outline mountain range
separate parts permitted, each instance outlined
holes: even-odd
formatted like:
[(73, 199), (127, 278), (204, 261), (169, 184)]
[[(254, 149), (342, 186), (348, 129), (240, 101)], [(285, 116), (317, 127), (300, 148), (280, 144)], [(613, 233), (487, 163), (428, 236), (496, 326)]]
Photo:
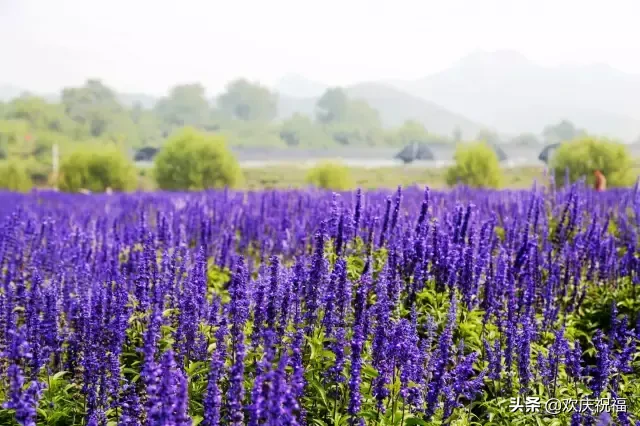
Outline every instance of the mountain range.
[[(385, 127), (397, 126), (410, 119), (420, 121), (431, 133), (450, 136), (455, 128), (459, 128), (463, 136), (473, 137), (485, 127), (468, 119), (463, 116), (447, 110), (432, 102), (409, 94), (388, 84), (373, 82), (352, 85), (344, 88), (349, 98), (365, 100), (368, 104), (379, 112), (382, 122)], [(319, 96), (311, 97), (298, 97), (285, 93), (276, 86), (276, 90), (280, 94), (278, 109), (280, 117), (285, 118), (297, 113), (313, 116)]]
[[(640, 137), (640, 75), (626, 73), (604, 64), (573, 66), (545, 67), (534, 62), (517, 52), (509, 50), (491, 52), (478, 51), (465, 56), (444, 70), (413, 81), (392, 80), (355, 85), (347, 88), (379, 109), (385, 124), (395, 124), (398, 117), (418, 119), (435, 133), (448, 134), (458, 125), (465, 135), (480, 128), (496, 129), (502, 134), (541, 133), (545, 126), (568, 120), (592, 133), (629, 141)], [(326, 86), (311, 81), (305, 86), (300, 76), (287, 76), (277, 84), (276, 90), (286, 97), (291, 98)], [(382, 98), (391, 100), (386, 106), (379, 103)]]
[[(448, 136), (458, 127), (465, 138), (472, 138), (482, 129), (495, 130), (506, 136), (527, 133), (540, 134), (545, 126), (567, 120), (591, 133), (632, 141), (640, 137), (640, 75), (626, 73), (603, 64), (577, 66), (545, 67), (530, 60), (518, 52), (504, 50), (492, 52), (476, 51), (462, 58), (445, 70), (411, 81), (388, 80), (358, 83), (344, 88), (350, 97), (364, 100), (379, 111), (384, 126), (396, 126), (409, 119), (420, 120), (430, 132)], [(287, 74), (271, 88), (279, 93), (279, 117), (285, 118), (297, 113), (313, 115), (317, 100), (330, 85), (308, 79), (299, 74)], [(156, 98), (150, 95), (120, 93), (120, 100), (128, 105), (138, 102), (147, 107), (153, 106)], [(9, 86), (0, 86), (0, 101), (20, 95), (24, 90)], [(56, 95), (43, 95), (48, 99), (56, 99)]]

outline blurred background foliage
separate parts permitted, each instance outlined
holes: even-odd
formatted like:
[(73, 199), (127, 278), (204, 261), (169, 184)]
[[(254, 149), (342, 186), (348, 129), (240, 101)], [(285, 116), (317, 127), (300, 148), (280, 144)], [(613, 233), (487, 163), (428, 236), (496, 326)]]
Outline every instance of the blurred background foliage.
[[(394, 186), (400, 183), (428, 184), (432, 186), (463, 184), (474, 186), (503, 187), (530, 186), (534, 176), (544, 180), (542, 165), (538, 170), (523, 169), (503, 170), (490, 153), (464, 138), (460, 129), (455, 129), (449, 136), (431, 133), (420, 121), (410, 119), (395, 127), (385, 127), (380, 113), (365, 101), (348, 95), (341, 87), (329, 88), (317, 100), (313, 114), (294, 113), (285, 118), (279, 118), (278, 94), (259, 84), (241, 78), (230, 82), (223, 93), (215, 99), (208, 99), (204, 87), (197, 83), (174, 86), (162, 99), (147, 99), (143, 95), (124, 98), (99, 80), (89, 79), (82, 86), (64, 88), (56, 99), (47, 99), (26, 93), (6, 103), (0, 103), (0, 161), (9, 160), (5, 168), (25, 170), (29, 185), (17, 185), (21, 188), (56, 186), (69, 192), (84, 189), (93, 191), (165, 188), (188, 189), (226, 185), (241, 187), (303, 186), (312, 182), (322, 186), (328, 180), (308, 177), (322, 169), (327, 177), (332, 166), (351, 184), (366, 187)], [(293, 167), (246, 169), (241, 171), (229, 148), (265, 149), (329, 149), (343, 147), (366, 149), (370, 147), (401, 147), (416, 141), (431, 144), (449, 144), (457, 147), (455, 164), (447, 170), (404, 168), (352, 169), (344, 173), (345, 166), (323, 164), (316, 170), (297, 170)], [(507, 142), (543, 147), (541, 142), (572, 141), (562, 145), (550, 166), (558, 183), (569, 168), (572, 182), (584, 175), (590, 180), (595, 167), (604, 172), (611, 186), (632, 185), (637, 175), (636, 164), (624, 145), (614, 141), (593, 137), (566, 120), (543, 128), (542, 139), (532, 134), (523, 134)], [(175, 177), (176, 183), (156, 182), (158, 163), (153, 172), (132, 166), (136, 157), (147, 155), (146, 162), (150, 164), (155, 154), (162, 151), (168, 139), (186, 127), (191, 128), (188, 138), (194, 139), (193, 146), (211, 153), (220, 152), (233, 178), (213, 178)], [(493, 145), (506, 142), (494, 131), (484, 129), (470, 139)], [(194, 175), (208, 170), (201, 161), (192, 156)], [(60, 170), (56, 175), (52, 153), (55, 144), (60, 154)], [(10, 189), (9, 181), (1, 180), (0, 187)], [(203, 144), (219, 145), (219, 148), (203, 148)]]

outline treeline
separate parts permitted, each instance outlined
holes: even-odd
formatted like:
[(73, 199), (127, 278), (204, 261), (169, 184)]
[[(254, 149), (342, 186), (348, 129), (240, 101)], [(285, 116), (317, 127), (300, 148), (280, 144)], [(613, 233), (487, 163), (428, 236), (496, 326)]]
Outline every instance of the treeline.
[[(297, 114), (283, 120), (278, 119), (278, 95), (262, 85), (241, 78), (228, 84), (224, 93), (214, 99), (208, 99), (203, 86), (199, 84), (178, 85), (172, 88), (166, 96), (144, 105), (141, 101), (124, 102), (119, 94), (98, 80), (88, 80), (82, 87), (63, 88), (57, 101), (49, 100), (26, 93), (6, 103), (0, 103), (0, 160), (20, 161), (30, 178), (37, 185), (48, 185), (54, 168), (52, 146), (58, 145), (61, 160), (81, 148), (88, 152), (104, 151), (106, 147), (117, 148), (133, 159), (135, 152), (154, 152), (164, 144), (165, 140), (179, 129), (187, 127), (222, 136), (228, 146), (234, 147), (307, 148), (329, 148), (341, 146), (386, 146), (401, 147), (413, 141), (432, 143), (459, 143), (463, 136), (457, 128), (448, 136), (432, 134), (418, 121), (408, 120), (396, 128), (384, 128), (379, 113), (365, 101), (350, 98), (342, 88), (330, 88), (318, 99), (313, 117)], [(584, 133), (570, 122), (563, 121), (543, 130), (541, 135), (525, 134), (513, 138), (508, 142), (525, 145), (570, 140)], [(495, 131), (484, 130), (471, 139), (497, 144), (503, 142)]]
[[(245, 175), (237, 160), (229, 149), (223, 136), (186, 127), (171, 135), (154, 158), (153, 167), (148, 169), (137, 169), (129, 156), (112, 145), (95, 149), (84, 147), (77, 148), (63, 160), (58, 174), (50, 175), (49, 183), (65, 192), (85, 192), (126, 191), (138, 189), (157, 189), (183, 191), (242, 187)], [(591, 183), (595, 171), (604, 172), (611, 187), (630, 186), (635, 182), (632, 159), (625, 144), (601, 138), (583, 137), (562, 143), (550, 161), (551, 176), (559, 186), (585, 177)], [(485, 188), (501, 188), (504, 182), (504, 174), (497, 154), (493, 146), (483, 141), (457, 144), (453, 163), (445, 172), (445, 181), (448, 186), (462, 185)], [(347, 190), (356, 187), (350, 169), (338, 163), (323, 163), (309, 170), (305, 179), (307, 184), (330, 190)], [(15, 191), (29, 191), (33, 185), (29, 172), (19, 160), (0, 161), (0, 188)], [(141, 187), (142, 182), (152, 182), (152, 187)]]
[(231, 147), (310, 148), (329, 148), (339, 146), (401, 146), (415, 140), (433, 143), (449, 143), (453, 138), (433, 135), (420, 122), (409, 120), (397, 128), (384, 129), (378, 112), (363, 101), (349, 98), (341, 88), (330, 89), (318, 100), (315, 117), (296, 114), (284, 120), (278, 120), (278, 95), (262, 85), (239, 79), (228, 84), (224, 93), (212, 100), (207, 98), (204, 87), (198, 83), (174, 86), (166, 96), (159, 99), (151, 106), (134, 101), (131, 106), (123, 102), (115, 91), (98, 80), (88, 80), (83, 86), (62, 89), (58, 102), (26, 93), (6, 103), (0, 103), (0, 159), (17, 159), (26, 163), (32, 179), (37, 183), (44, 183), (52, 170), (52, 146), (58, 144), (62, 157), (79, 147), (102, 149), (108, 144), (118, 147), (133, 157), (133, 153), (144, 148), (159, 148), (169, 136), (178, 129), (188, 126), (202, 131), (221, 134)]
[[(384, 128), (379, 112), (363, 100), (349, 98), (342, 88), (330, 88), (318, 99), (314, 116), (296, 114), (283, 120), (278, 120), (278, 94), (259, 84), (240, 79), (229, 83), (224, 92), (214, 99), (208, 99), (203, 86), (199, 84), (178, 85), (172, 88), (166, 96), (152, 102), (130, 99), (125, 103), (120, 95), (98, 80), (88, 80), (83, 86), (62, 89), (58, 102), (48, 101), (40, 97), (26, 94), (5, 104), (0, 103), (0, 156), (6, 156), (11, 152), (17, 155), (40, 154), (49, 149), (53, 139), (63, 145), (74, 142), (111, 142), (136, 151), (144, 147), (160, 147), (165, 139), (177, 129), (188, 126), (205, 131), (220, 133), (226, 138), (230, 146), (287, 148), (292, 147), (314, 148), (344, 146), (402, 146), (412, 141), (432, 143), (459, 142), (464, 137), (459, 129), (453, 129), (450, 135), (432, 134), (420, 121), (408, 120), (396, 128)], [(524, 144), (533, 144), (571, 139), (579, 132), (571, 122), (564, 121), (541, 131), (541, 135), (523, 134), (503, 141), (494, 131), (485, 130), (476, 135), (465, 135), (465, 139), (482, 140), (492, 143), (510, 142)]]
[(116, 92), (98, 80), (88, 80), (83, 86), (63, 89), (57, 102), (48, 101), (40, 97), (26, 94), (0, 106), (1, 133), (4, 137), (5, 149), (8, 135), (23, 136), (29, 133), (36, 139), (64, 138), (70, 141), (100, 140), (113, 142), (135, 149), (147, 146), (158, 147), (176, 129), (188, 126), (205, 131), (222, 133), (232, 146), (309, 147), (327, 147), (343, 145), (401, 145), (415, 139), (436, 142), (448, 142), (455, 137), (455, 133), (449, 137), (430, 134), (420, 122), (409, 120), (398, 128), (384, 129), (378, 112), (362, 100), (350, 99), (341, 88), (330, 89), (317, 101), (315, 117), (296, 114), (283, 120), (278, 120), (278, 95), (262, 85), (239, 79), (228, 84), (224, 93), (211, 100), (207, 98), (204, 87), (199, 84), (178, 85), (172, 88), (166, 96), (147, 106), (139, 101), (133, 101), (131, 106), (124, 104)]

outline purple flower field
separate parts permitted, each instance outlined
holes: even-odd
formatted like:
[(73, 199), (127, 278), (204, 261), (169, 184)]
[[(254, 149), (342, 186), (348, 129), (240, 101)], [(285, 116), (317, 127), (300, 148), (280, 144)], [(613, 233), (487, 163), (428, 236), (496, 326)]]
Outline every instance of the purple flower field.
[[(640, 194), (637, 187), (597, 193), (579, 183), (562, 190), (490, 191), (460, 188), (445, 192), (400, 187), (397, 191), (356, 192), (290, 191), (117, 194), (81, 196), (54, 193), (0, 194), (0, 425), (407, 425), (640, 425)], [(565, 404), (561, 410), (550, 410), (549, 400)]]

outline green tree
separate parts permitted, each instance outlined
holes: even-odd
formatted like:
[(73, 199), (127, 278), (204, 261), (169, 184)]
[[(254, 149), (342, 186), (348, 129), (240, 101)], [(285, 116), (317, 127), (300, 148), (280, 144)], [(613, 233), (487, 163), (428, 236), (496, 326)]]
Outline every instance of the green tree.
[(414, 141), (423, 142), (429, 142), (430, 136), (427, 130), (424, 125), (420, 122), (415, 120), (407, 120), (398, 128), (395, 131), (394, 139), (395, 139), (397, 143), (404, 145), (408, 144)]
[(594, 172), (599, 169), (605, 176), (607, 180), (607, 186), (620, 187), (633, 185), (635, 178), (632, 173), (633, 160), (627, 146), (622, 143), (603, 138), (583, 137), (561, 144), (554, 153), (550, 164), (556, 183), (561, 186), (564, 182), (567, 169), (570, 182), (574, 182), (584, 176), (591, 186), (594, 182)]
[[(168, 128), (152, 110), (146, 109), (139, 103), (135, 103), (129, 112), (131, 118), (136, 127), (138, 135), (139, 146), (152, 146), (157, 147), (164, 141), (163, 132), (163, 128)], [(137, 148), (135, 144), (131, 143), (130, 146)]]
[(116, 93), (110, 88), (106, 86), (99, 80), (89, 79), (84, 86), (75, 88), (65, 88), (62, 92), (62, 104), (67, 115), (84, 129), (85, 133), (76, 138), (101, 138), (119, 142), (128, 142), (135, 145), (138, 134), (134, 122), (126, 109), (118, 100)]
[(558, 143), (566, 141), (570, 141), (586, 135), (586, 131), (579, 129), (569, 120), (563, 120), (555, 125), (549, 125), (544, 128), (542, 133), (545, 143), (549, 144), (554, 143)]
[(9, 119), (25, 120), (32, 129), (52, 131), (58, 132), (70, 135), (74, 135), (77, 130), (76, 124), (65, 114), (65, 110), (61, 104), (50, 103), (39, 97), (35, 96), (23, 96), (13, 100), (9, 105), (5, 116)]
[(207, 124), (209, 114), (210, 106), (206, 98), (205, 88), (198, 83), (175, 86), (171, 89), (168, 96), (160, 99), (157, 103), (154, 109), (157, 116), (162, 122), (165, 127), (170, 130), (187, 126), (202, 128)]
[(486, 142), (491, 145), (500, 144), (501, 142), (500, 136), (495, 132), (491, 130), (487, 129), (483, 129), (478, 132), (478, 133), (476, 137), (476, 140)]
[(73, 152), (63, 160), (60, 166), (60, 175), (58, 184), (60, 189), (67, 192), (77, 192), (84, 189), (94, 192), (102, 192), (109, 188), (115, 191), (126, 191), (134, 189), (137, 185), (137, 175), (134, 165), (124, 153), (113, 146), (102, 146), (82, 147)]
[(0, 120), (0, 146), (2, 146), (7, 155), (11, 154), (22, 157), (31, 153), (33, 148), (32, 145), (31, 131), (28, 122), (24, 120), (13, 119), (11, 120)]
[(332, 141), (322, 129), (313, 122), (309, 117), (297, 113), (282, 123), (279, 135), (286, 145), (290, 147), (304, 146), (305, 147), (328, 147), (332, 145)]
[(282, 148), (287, 147), (279, 135), (279, 126), (273, 123), (258, 121), (231, 120), (224, 125), (217, 134), (223, 137), (227, 146), (240, 147), (271, 147)]
[(526, 146), (539, 145), (540, 141), (536, 135), (532, 133), (523, 133), (511, 139), (510, 143), (518, 145)]
[(234, 118), (246, 121), (272, 121), (277, 117), (278, 96), (265, 87), (256, 83), (252, 83), (245, 79), (239, 79), (231, 82), (227, 85), (226, 90), (218, 99), (217, 102), (219, 108)]
[(494, 150), (487, 142), (475, 142), (471, 143), (459, 145), (456, 150), (454, 157), (454, 164), (447, 170), (445, 180), (450, 187), (459, 183), (472, 187), (480, 187), (495, 188), (499, 187), (502, 181), (502, 171), (500, 167), (499, 160)]
[(28, 192), (32, 187), (32, 182), (26, 167), (22, 163), (15, 160), (4, 160), (0, 162), (0, 188), (6, 190), (17, 192)]
[(310, 169), (306, 177), (307, 184), (308, 183), (323, 189), (327, 189), (339, 191), (345, 191), (353, 188), (356, 185), (347, 166), (340, 163), (323, 162)]
[(155, 158), (155, 177), (159, 188), (167, 190), (201, 190), (211, 188), (232, 187), (238, 184), (242, 178), (239, 163), (227, 148), (223, 137), (219, 135), (212, 135), (200, 132), (193, 128), (184, 128), (172, 136), (165, 144), (160, 152)]
[(321, 123), (326, 124), (344, 121), (347, 117), (349, 106), (349, 100), (345, 92), (342, 88), (337, 87), (335, 88), (330, 88), (321, 96), (316, 105), (316, 119)]
[(366, 101), (357, 99), (355, 100), (349, 101), (345, 121), (361, 129), (366, 128), (381, 128), (382, 124), (379, 112), (370, 106)]
[(463, 136), (461, 128), (458, 126), (456, 126), (452, 132), (452, 134), (451, 139), (452, 139), (454, 143), (458, 143), (462, 141)]

